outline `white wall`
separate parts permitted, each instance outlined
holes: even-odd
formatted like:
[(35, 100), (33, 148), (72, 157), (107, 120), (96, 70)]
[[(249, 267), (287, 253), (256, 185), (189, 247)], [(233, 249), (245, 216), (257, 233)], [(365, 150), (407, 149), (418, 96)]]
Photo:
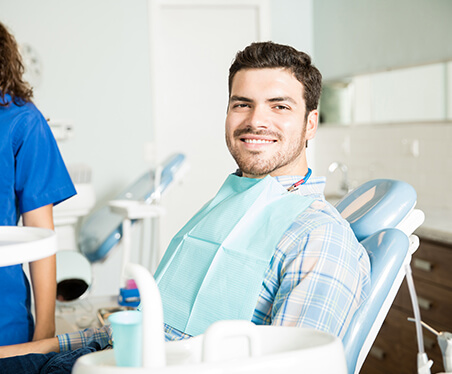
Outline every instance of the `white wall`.
[[(418, 206), (428, 213), (433, 213), (440, 210), (452, 211), (452, 196), (450, 192), (450, 186), (452, 182), (452, 153), (449, 148), (452, 141), (452, 123), (424, 123), (391, 124), (375, 126), (327, 126), (320, 128), (317, 137), (317, 151), (316, 158), (318, 165), (318, 171), (328, 175), (328, 167), (331, 162), (336, 161), (344, 163), (349, 167), (349, 179), (353, 187), (372, 179), (383, 178), (402, 180), (408, 182), (416, 189), (418, 196)], [(327, 178), (327, 194), (337, 194), (340, 177), (339, 170)]]
[[(151, 105), (147, 0), (39, 0), (0, 0), (0, 20), (10, 28), (19, 43), (27, 43), (34, 47), (39, 54), (43, 67), (43, 75), (41, 85), (35, 88), (35, 102), (47, 118), (68, 120), (74, 123), (75, 137), (59, 145), (67, 164), (84, 163), (92, 167), (93, 182), (99, 205), (114, 197), (148, 168), (144, 152), (145, 144), (153, 140), (153, 129), (151, 121)], [(272, 39), (277, 42), (287, 43), (312, 54), (313, 48), (312, 0), (271, 0)]]
[[(92, 180), (97, 197), (97, 207), (115, 196), (149, 168), (145, 160), (144, 147), (156, 138), (152, 121), (148, 17), (147, 0), (0, 0), (0, 21), (7, 25), (15, 35), (18, 42), (30, 44), (39, 54), (43, 67), (43, 74), (40, 86), (35, 88), (35, 102), (47, 118), (68, 120), (74, 124), (75, 137), (60, 144), (60, 148), (67, 164), (84, 163), (92, 167)], [(271, 0), (271, 23), (274, 41), (292, 45), (309, 53), (313, 51), (312, 0)], [(116, 293), (120, 258), (120, 246), (104, 264), (95, 264), (96, 294)], [(219, 103), (223, 114), (226, 103)], [(231, 170), (224, 170), (225, 175)], [(197, 137), (195, 128), (193, 134)]]
[[(318, 65), (315, 53), (314, 42), (315, 37), (314, 32), (314, 0), (271, 0), (271, 12), (272, 40), (278, 43), (290, 45), (297, 49), (309, 54), (312, 57), (314, 65)], [(318, 175), (317, 171), (316, 156), (316, 146), (317, 140), (312, 140), (309, 144), (307, 151), (308, 162), (315, 175)]]
[(359, 0), (322, 0), (314, 1), (315, 51), (319, 67), (327, 79), (335, 79), (347, 76), (435, 62), (442, 61), (452, 58), (452, 44), (449, 37), (452, 33), (452, 2), (448, 0)]
[(149, 51), (146, 0), (63, 0), (46, 0), (42, 1), (24, 0), (0, 0), (0, 20), (10, 28), (19, 43), (27, 43), (34, 47), (42, 60), (43, 70), (42, 82), (35, 90), (35, 102), (46, 117), (70, 120), (74, 125), (76, 137), (59, 145), (67, 164), (84, 163), (92, 167), (94, 186), (99, 203), (112, 198), (146, 170), (143, 148), (145, 142), (152, 138), (150, 95)]
[(314, 50), (314, 35), (313, 0), (271, 0), (271, 10), (272, 40), (278, 43), (290, 45), (297, 49), (305, 52), (311, 55), (315, 61)]
[[(452, 182), (452, 155), (450, 148), (452, 133), (452, 82), (450, 77), (451, 63), (445, 64), (446, 60), (452, 60), (452, 47), (449, 36), (452, 32), (452, 2), (447, 0), (430, 1), (426, 0), (365, 0), (357, 2), (352, 0), (322, 0), (314, 3), (314, 40), (317, 62), (324, 76), (328, 80), (354, 78), (352, 126), (323, 126), (318, 130), (316, 155), (317, 172), (328, 175), (328, 165), (335, 160), (348, 164), (352, 187), (374, 178), (391, 178), (403, 180), (413, 185), (418, 194), (418, 206), (425, 210), (429, 227), (437, 227), (442, 223), (450, 233), (450, 215), (452, 211), (452, 201), (449, 187)], [(337, 171), (327, 179), (327, 191), (330, 195), (336, 193), (340, 177)], [(445, 224), (429, 217), (443, 217), (444, 211), (449, 219)]]
[[(450, 232), (450, 219), (452, 212), (452, 200), (449, 187), (452, 182), (452, 153), (449, 148), (452, 138), (452, 101), (448, 100), (452, 95), (452, 82), (449, 78), (452, 62), (447, 63), (433, 64), (354, 77), (351, 84), (354, 100), (350, 100), (354, 115), (352, 124), (347, 126), (334, 124), (322, 126), (318, 132), (318, 145), (316, 157), (319, 171), (328, 175), (328, 167), (331, 162), (336, 161), (344, 163), (349, 167), (349, 176), (352, 188), (368, 180), (378, 178), (388, 178), (406, 181), (416, 189), (418, 196), (418, 205), (426, 214), (426, 222), (423, 227), (435, 228), (443, 226)], [(327, 194), (337, 194), (340, 180), (339, 172), (329, 176), (327, 183)]]

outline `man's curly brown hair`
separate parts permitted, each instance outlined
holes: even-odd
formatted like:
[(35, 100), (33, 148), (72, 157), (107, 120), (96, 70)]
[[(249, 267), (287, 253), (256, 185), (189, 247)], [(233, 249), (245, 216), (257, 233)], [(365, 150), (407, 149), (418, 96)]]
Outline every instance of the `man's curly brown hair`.
[(1, 22), (0, 25), (0, 106), (8, 106), (10, 102), (5, 101), (5, 95), (8, 94), (11, 96), (11, 101), (18, 105), (22, 105), (26, 102), (30, 102), (33, 95), (32, 89), (28, 83), (23, 80), (24, 67), (17, 43), (14, 37)]
[(310, 56), (303, 52), (299, 51), (292, 47), (271, 42), (255, 42), (236, 54), (235, 59), (230, 67), (229, 74), (229, 96), (231, 93), (233, 78), (237, 72), (243, 69), (285, 68), (289, 70), (302, 85), (304, 90), (303, 95), (306, 105), (306, 118), (312, 110), (317, 109), (321, 92), (322, 76), (318, 69), (312, 64)]

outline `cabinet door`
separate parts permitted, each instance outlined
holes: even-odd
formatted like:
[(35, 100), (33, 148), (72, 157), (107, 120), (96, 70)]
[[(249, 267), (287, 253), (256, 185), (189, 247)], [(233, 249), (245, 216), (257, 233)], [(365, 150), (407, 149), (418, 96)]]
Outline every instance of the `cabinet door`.
[[(407, 318), (412, 316), (412, 312), (407, 312), (393, 307), (390, 311), (370, 351), (360, 372), (362, 374), (386, 374), (390, 373), (405, 374), (416, 373), (417, 365), (417, 342), (414, 324), (408, 321)], [(442, 370), (442, 361), (440, 349), (437, 344), (435, 337), (427, 331), (423, 332), (425, 350), (429, 358), (435, 362), (431, 372), (436, 374)]]
[(160, 161), (173, 152), (182, 152), (187, 156), (191, 168), (182, 185), (175, 188), (169, 201), (165, 201), (167, 212), (162, 225), (161, 252), (165, 249), (170, 239), (201, 206), (216, 193), (228, 174), (235, 171), (236, 166), (226, 147), (224, 137), (224, 126), (228, 96), (228, 69), (237, 51), (254, 41), (269, 39), (268, 1), (263, 0), (227, 1), (163, 1), (151, 0), (149, 10), (151, 38), (153, 97), (152, 107), (155, 131), (154, 136), (156, 153)]

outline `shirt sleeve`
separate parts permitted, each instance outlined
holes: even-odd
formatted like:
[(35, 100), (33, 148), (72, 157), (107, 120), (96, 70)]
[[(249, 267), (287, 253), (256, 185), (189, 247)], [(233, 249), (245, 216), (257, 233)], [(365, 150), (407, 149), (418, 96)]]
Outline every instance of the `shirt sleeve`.
[(274, 325), (297, 326), (309, 327), (328, 332), (340, 337), (343, 336), (354, 313), (366, 297), (367, 289), (370, 284), (369, 274), (370, 264), (364, 249), (357, 241), (352, 231), (341, 224), (327, 223), (316, 228), (303, 238), (299, 238), (289, 252), (273, 264), (273, 270), (277, 276), (273, 277), (274, 284), (268, 286), (275, 289), (276, 296), (272, 302), (267, 303), (267, 308), (260, 311), (262, 322)]
[(193, 336), (184, 333), (166, 324), (164, 324), (165, 340), (166, 341), (173, 341), (187, 339), (192, 337)]
[(97, 342), (102, 350), (109, 346), (113, 346), (112, 340), (111, 325), (105, 325), (100, 328), (88, 328), (84, 330), (74, 332), (60, 335), (57, 336), (59, 342), (60, 352), (64, 352), (73, 350), (85, 347), (93, 342)]
[(49, 204), (56, 204), (76, 194), (76, 192), (50, 128), (45, 119), (37, 109), (29, 103), (30, 109), (17, 118), (13, 133), (13, 146), (15, 154), (15, 189), (19, 204), (20, 213), (27, 212)]
[[(100, 349), (104, 349), (110, 346), (113, 346), (112, 332), (111, 325), (105, 325), (100, 328), (88, 328), (84, 330), (58, 335), (57, 336), (59, 343), (60, 352), (65, 352), (85, 347), (93, 342), (97, 342), (100, 346)], [(169, 326), (165, 324), (164, 327), (166, 341), (171, 341), (191, 338), (191, 336)]]

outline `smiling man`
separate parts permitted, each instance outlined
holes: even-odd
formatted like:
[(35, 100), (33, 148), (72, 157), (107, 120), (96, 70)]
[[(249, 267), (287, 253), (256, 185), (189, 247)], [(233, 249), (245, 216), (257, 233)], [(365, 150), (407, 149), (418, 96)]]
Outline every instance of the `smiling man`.
[(318, 118), (317, 109), (307, 113), (305, 101), (303, 97), (303, 86), (288, 69), (280, 68), (266, 68), (264, 69), (244, 69), (237, 72), (233, 77), (231, 84), (231, 93), (226, 123), (226, 141), (231, 154), (237, 163), (244, 176), (252, 178), (268, 175), (274, 176), (285, 175), (305, 175), (308, 170), (305, 151), (305, 141), (314, 137), (317, 126)]
[(236, 174), (245, 178), (263, 178), (269, 175), (289, 192), (311, 200), (310, 205), (296, 216), (277, 244), (264, 278), (252, 319), (256, 324), (307, 326), (330, 332), (340, 337), (344, 335), (352, 316), (367, 295), (370, 284), (369, 276), (370, 270), (369, 260), (365, 251), (356, 240), (348, 224), (325, 199), (323, 193), (326, 178), (311, 176), (311, 171), (308, 167), (306, 152), (308, 141), (314, 138), (318, 126), (319, 114), (317, 109), (321, 91), (321, 75), (308, 55), (291, 47), (270, 42), (252, 44), (238, 53), (229, 71), (229, 99), (226, 123), (226, 143), (239, 168)]
[(236, 59), (230, 68), (229, 83), (229, 103), (226, 124), (226, 142), (231, 153), (245, 176), (257, 177), (269, 174), (273, 176), (284, 175), (305, 175), (308, 171), (305, 150), (306, 141), (313, 138), (317, 129), (318, 119), (317, 107), (321, 89), (321, 74), (312, 64), (309, 56), (288, 46), (283, 46), (272, 43), (255, 43), (236, 55)]
[[(217, 195), (204, 206), (176, 235), (170, 244), (155, 274), (162, 298), (167, 340), (185, 339), (200, 334), (213, 322), (226, 319), (246, 319), (257, 324), (310, 327), (343, 337), (354, 313), (366, 298), (370, 287), (370, 264), (366, 251), (357, 241), (348, 224), (322, 195), (326, 179), (312, 176), (306, 158), (307, 141), (314, 138), (318, 123), (317, 107), (321, 90), (321, 74), (312, 64), (309, 56), (288, 46), (267, 42), (252, 44), (238, 53), (230, 68), (229, 83), (229, 99), (225, 130), (226, 143), (239, 168), (227, 178)], [(0, 349), (0, 357), (19, 353), (61, 351), (79, 348), (102, 349), (111, 341), (109, 326), (99, 330), (91, 329), (28, 345)], [(29, 356), (0, 360), (0, 367), (16, 372), (40, 360), (36, 367), (48, 366), (55, 358), (60, 366), (64, 360), (70, 368), (75, 358), (87, 351), (80, 352)]]

